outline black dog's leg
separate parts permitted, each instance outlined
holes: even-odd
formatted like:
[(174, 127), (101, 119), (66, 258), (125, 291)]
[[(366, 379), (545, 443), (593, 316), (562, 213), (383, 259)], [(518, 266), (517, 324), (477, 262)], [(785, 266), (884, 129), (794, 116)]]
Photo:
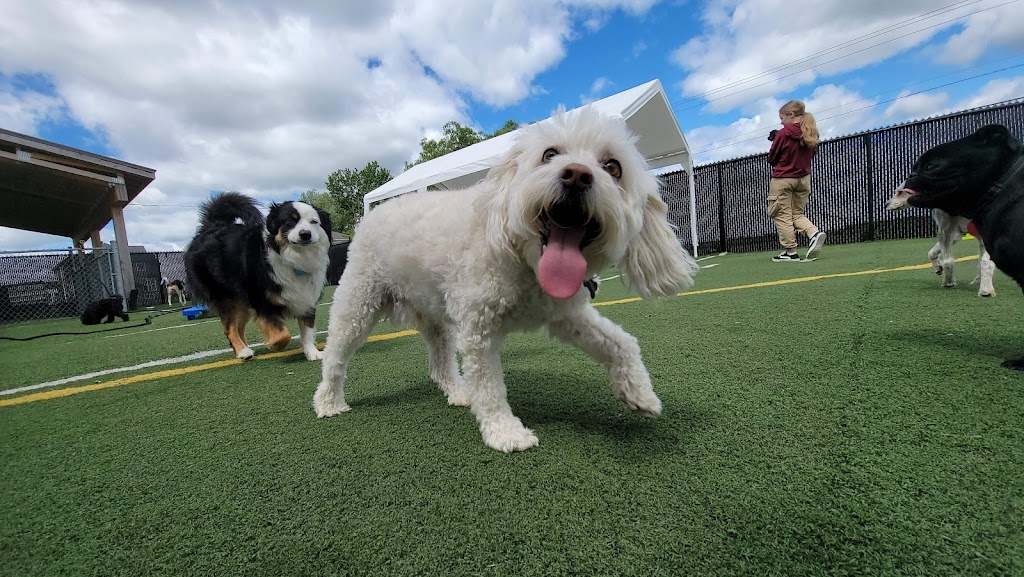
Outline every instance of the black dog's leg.
[(120, 315), (119, 315), (122, 320), (122, 321), (126, 322), (129, 321), (129, 317), (128, 314), (122, 312)]
[(1010, 359), (1003, 362), (1002, 365), (1003, 367), (1019, 371), (1024, 371), (1024, 358), (1020, 358), (1016, 359)]
[(103, 324), (112, 323), (115, 317), (115, 313), (111, 312), (107, 314), (107, 317)]

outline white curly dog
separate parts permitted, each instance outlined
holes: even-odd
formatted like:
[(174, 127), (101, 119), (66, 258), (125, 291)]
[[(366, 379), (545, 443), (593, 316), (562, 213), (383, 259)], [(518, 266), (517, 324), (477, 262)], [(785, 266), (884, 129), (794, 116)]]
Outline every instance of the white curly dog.
[[(384, 314), (417, 327), (428, 345), (430, 375), (446, 395), (449, 405), (470, 406), (487, 446), (507, 453), (537, 446), (539, 438), (514, 415), (508, 403), (499, 355), (505, 334), (547, 327), (551, 336), (580, 348), (608, 370), (615, 398), (642, 415), (653, 417), (662, 413), (662, 403), (654, 391), (636, 339), (594, 309), (583, 280), (615, 264), (642, 298), (673, 295), (690, 285), (697, 266), (678, 241), (666, 219), (667, 207), (659, 195), (660, 182), (651, 174), (625, 122), (586, 108), (572, 112), (560, 112), (550, 119), (523, 129), (510, 150), (480, 183), (462, 191), (434, 191), (409, 194), (387, 202), (371, 211), (361, 222), (350, 247), (348, 264), (333, 299), (320, 383), (312, 400), (317, 417), (330, 417), (350, 410), (342, 389), (349, 361)], [(463, 357), (461, 376), (455, 351)]]

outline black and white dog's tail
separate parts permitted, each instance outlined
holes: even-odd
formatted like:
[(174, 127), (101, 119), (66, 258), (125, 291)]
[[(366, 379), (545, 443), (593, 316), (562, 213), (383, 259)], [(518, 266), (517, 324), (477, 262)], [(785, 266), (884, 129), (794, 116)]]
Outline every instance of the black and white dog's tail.
[(243, 225), (253, 227), (264, 227), (264, 218), (255, 201), (251, 198), (243, 194), (235, 192), (224, 192), (201, 204), (199, 208), (200, 222), (200, 231), (212, 226), (235, 224), (239, 219)]

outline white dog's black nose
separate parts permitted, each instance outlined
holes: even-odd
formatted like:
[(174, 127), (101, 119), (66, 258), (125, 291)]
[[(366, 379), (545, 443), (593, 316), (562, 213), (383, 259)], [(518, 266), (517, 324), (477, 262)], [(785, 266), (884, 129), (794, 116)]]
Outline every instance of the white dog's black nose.
[(301, 241), (306, 242), (310, 241), (312, 236), (311, 232), (307, 230), (304, 230), (299, 232), (299, 237)]
[(567, 190), (575, 192), (584, 192), (588, 190), (593, 183), (593, 175), (589, 169), (580, 164), (573, 163), (565, 166), (560, 176), (563, 187)]

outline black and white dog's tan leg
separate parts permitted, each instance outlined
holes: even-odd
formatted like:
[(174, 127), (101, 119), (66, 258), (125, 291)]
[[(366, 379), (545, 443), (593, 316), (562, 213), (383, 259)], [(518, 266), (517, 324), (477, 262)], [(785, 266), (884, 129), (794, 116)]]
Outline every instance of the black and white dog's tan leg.
[(272, 351), (280, 351), (287, 347), (291, 340), (291, 335), (284, 321), (284, 318), (279, 316), (262, 315), (257, 312), (256, 321), (259, 328), (264, 337), (264, 341), (267, 347)]
[(252, 358), (255, 354), (245, 341), (245, 330), (250, 314), (248, 307), (237, 303), (224, 303), (211, 304), (211, 309), (219, 316), (224, 332), (237, 358), (245, 360)]
[(300, 342), (302, 349), (307, 360), (313, 361), (322, 359), (323, 354), (316, 346), (315, 315), (315, 309), (311, 309), (306, 315), (298, 318)]
[(592, 306), (575, 311), (577, 315), (549, 324), (549, 332), (553, 337), (579, 348), (606, 368), (612, 382), (613, 393), (617, 399), (631, 409), (645, 416), (656, 417), (662, 413), (662, 403), (653, 390), (649, 374), (643, 363), (640, 348), (636, 339), (615, 323), (602, 316)]
[(488, 447), (503, 452), (523, 451), (538, 445), (539, 440), (532, 430), (524, 426), (521, 420), (513, 414), (507, 400), (507, 392), (501, 365), (500, 351), (504, 336), (500, 332), (485, 330), (485, 323), (456, 323), (459, 327), (458, 347), (463, 359), (463, 372), (472, 394), (471, 410), (476, 418), (484, 442)]

